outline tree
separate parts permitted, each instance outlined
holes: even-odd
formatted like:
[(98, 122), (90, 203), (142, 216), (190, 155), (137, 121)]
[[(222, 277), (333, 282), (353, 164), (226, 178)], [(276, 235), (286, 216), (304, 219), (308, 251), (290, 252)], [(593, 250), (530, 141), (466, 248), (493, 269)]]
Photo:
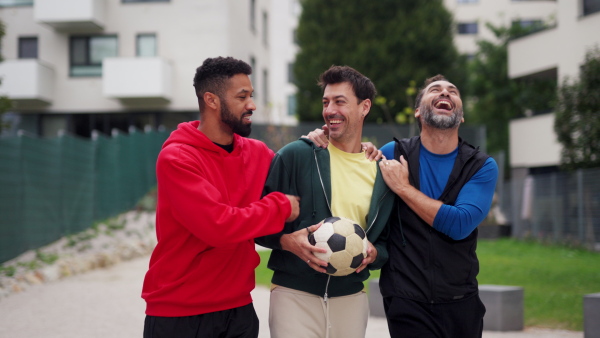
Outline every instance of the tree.
[(560, 88), (554, 127), (558, 140), (562, 144), (561, 165), (568, 170), (584, 168), (600, 167), (600, 119), (598, 115), (600, 111), (600, 50), (597, 46), (586, 53), (585, 61), (580, 72), (579, 81), (572, 83), (566, 78)]
[(508, 75), (508, 58), (507, 45), (510, 40), (532, 31), (537, 31), (541, 27), (530, 27), (526, 28), (516, 25), (509, 27), (496, 27), (488, 23), (486, 26), (494, 33), (499, 42), (494, 42), (483, 40), (477, 42), (479, 49), (474, 58), (468, 65), (468, 102), (465, 111), (465, 123), (485, 124), (487, 135), (487, 152), (492, 153), (504, 152), (508, 155), (509, 147), (509, 121), (515, 118), (524, 117), (527, 110), (535, 112), (550, 112), (555, 104), (556, 90), (556, 81), (552, 79), (511, 79)]
[(299, 20), (297, 35), (300, 50), (296, 58), (294, 69), (298, 91), (298, 116), (301, 121), (322, 121), (321, 89), (316, 85), (319, 74), (333, 65), (345, 65), (353, 67), (373, 80), (380, 96), (385, 97), (385, 107), (390, 110), (387, 115), (381, 106), (374, 106), (369, 116), (370, 120), (394, 122), (395, 116), (404, 110), (409, 104), (406, 93), (412, 79), (420, 84), (426, 78), (441, 72), (458, 85), (464, 83), (464, 72), (460, 65), (461, 59), (453, 43), (453, 28), (451, 15), (440, 0), (419, 1), (415, 0), (398, 1), (393, 0), (362, 1), (358, 0), (302, 0), (303, 10)]

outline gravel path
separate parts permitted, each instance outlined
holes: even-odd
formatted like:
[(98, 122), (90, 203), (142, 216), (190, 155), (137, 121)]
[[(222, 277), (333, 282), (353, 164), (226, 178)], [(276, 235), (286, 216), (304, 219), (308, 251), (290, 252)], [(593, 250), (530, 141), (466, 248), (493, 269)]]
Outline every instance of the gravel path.
[[(37, 282), (27, 281), (21, 272), (20, 282), (17, 277), (12, 285), (19, 285), (22, 291), (5, 293), (0, 299), (0, 337), (13, 338), (29, 338), (33, 337), (60, 338), (104, 337), (119, 338), (142, 337), (145, 303), (140, 297), (142, 283), (148, 265), (149, 255), (143, 253), (153, 235), (147, 231), (148, 221), (153, 215), (141, 215), (130, 214), (127, 222), (140, 223), (129, 226), (120, 234), (111, 234), (110, 238), (117, 244), (108, 244), (107, 238), (100, 236), (91, 241), (103, 241), (103, 245), (87, 245), (89, 251), (80, 255), (79, 262), (68, 252), (60, 253), (66, 258), (60, 258), (55, 265), (61, 262), (70, 275), (48, 278), (42, 273), (32, 274), (38, 278)], [(484, 331), (483, 338), (583, 338), (583, 333), (532, 328), (528, 328), (524, 331), (503, 333)], [(258, 286), (253, 292), (254, 304), (261, 322), (260, 338), (269, 338), (268, 327), (268, 306), (269, 292), (267, 288)], [(366, 338), (389, 338), (385, 318), (371, 317), (368, 325)], [(77, 266), (86, 266), (86, 270), (78, 271)], [(60, 245), (55, 244), (51, 250), (59, 250)], [(95, 261), (102, 256), (102, 265)], [(3, 284), (8, 285), (12, 282), (4, 279)], [(63, 270), (52, 270), (55, 275)]]

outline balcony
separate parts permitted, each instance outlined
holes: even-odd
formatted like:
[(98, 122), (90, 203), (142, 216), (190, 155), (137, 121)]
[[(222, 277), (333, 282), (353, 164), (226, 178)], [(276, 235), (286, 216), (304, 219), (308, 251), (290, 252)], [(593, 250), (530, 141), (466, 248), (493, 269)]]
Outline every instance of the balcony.
[(164, 59), (152, 57), (140, 57), (136, 58), (105, 58), (103, 61), (103, 88), (104, 96), (120, 100), (123, 105), (145, 107), (152, 107), (168, 104), (171, 99), (171, 65)]
[(15, 60), (7, 60), (0, 63), (0, 76), (1, 80), (0, 89), (0, 95), (7, 96), (15, 102), (15, 108), (39, 108), (47, 106), (51, 104), (53, 100), (53, 89), (55, 85), (55, 77), (54, 70), (51, 66), (41, 62), (36, 59), (17, 59)]
[(36, 0), (34, 4), (34, 17), (35, 21), (48, 25), (61, 32), (70, 33), (83, 33), (100, 32), (104, 28), (106, 0)]
[(517, 78), (536, 73), (541, 73), (545, 71), (554, 70), (558, 67), (561, 45), (556, 42), (559, 36), (558, 30), (555, 28), (546, 30), (511, 41), (508, 46), (508, 74), (510, 78)]

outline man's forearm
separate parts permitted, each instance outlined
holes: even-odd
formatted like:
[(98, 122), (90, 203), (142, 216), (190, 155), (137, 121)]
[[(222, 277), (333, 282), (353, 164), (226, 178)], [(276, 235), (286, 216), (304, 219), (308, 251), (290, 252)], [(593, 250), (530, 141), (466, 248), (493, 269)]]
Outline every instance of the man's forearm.
[(439, 210), (443, 203), (442, 202), (428, 197), (417, 189), (410, 185), (404, 185), (394, 190), (394, 191), (412, 210), (428, 224), (432, 226), (435, 218)]

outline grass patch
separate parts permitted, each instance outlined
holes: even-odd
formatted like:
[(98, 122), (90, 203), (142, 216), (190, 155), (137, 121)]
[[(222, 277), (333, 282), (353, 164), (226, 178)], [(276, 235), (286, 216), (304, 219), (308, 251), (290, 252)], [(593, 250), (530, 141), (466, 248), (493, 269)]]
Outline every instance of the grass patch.
[[(585, 294), (600, 292), (600, 254), (580, 249), (511, 239), (502, 239), (498, 240), (479, 240), (477, 252), (480, 262), (480, 271), (478, 278), (479, 284), (490, 284), (519, 286), (524, 287), (525, 325), (550, 328), (582, 331), (583, 321), (583, 298)], [(266, 266), (271, 251), (260, 251), (261, 262), (256, 271), (256, 283), (269, 287), (272, 273)], [(379, 278), (379, 271), (371, 271), (371, 278)], [(368, 288), (368, 282), (364, 286)]]
[(519, 241), (512, 239), (495, 240), (479, 240), (477, 253), (480, 261), (480, 272), (478, 278), (479, 284), (490, 284), (524, 286), (525, 326), (539, 326), (582, 331), (583, 317), (582, 301), (585, 294), (600, 292), (600, 254), (580, 249), (551, 245), (546, 245), (529, 241)]

